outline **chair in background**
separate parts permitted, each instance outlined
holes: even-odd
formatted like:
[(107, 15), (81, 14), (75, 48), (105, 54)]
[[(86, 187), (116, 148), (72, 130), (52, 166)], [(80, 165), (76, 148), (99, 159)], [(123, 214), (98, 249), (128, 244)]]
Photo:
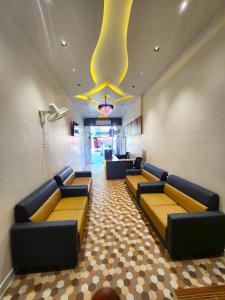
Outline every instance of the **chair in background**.
[(131, 158), (130, 157), (130, 152), (126, 152), (125, 157), (127, 159)]
[(133, 165), (133, 169), (141, 169), (142, 157), (136, 157), (134, 162)]
[(115, 156), (119, 159), (129, 159), (130, 153), (128, 152), (125, 153), (127, 154), (115, 154)]
[(142, 159), (142, 157), (136, 157), (133, 163), (133, 165), (129, 166), (128, 169), (136, 169), (134, 170), (138, 169), (141, 169)]

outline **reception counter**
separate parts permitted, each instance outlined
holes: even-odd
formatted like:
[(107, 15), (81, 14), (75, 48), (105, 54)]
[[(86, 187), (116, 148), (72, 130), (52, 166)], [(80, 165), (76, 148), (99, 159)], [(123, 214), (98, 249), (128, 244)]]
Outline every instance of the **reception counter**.
[(106, 176), (107, 180), (114, 179), (121, 179), (125, 178), (125, 173), (126, 169), (132, 168), (133, 164), (133, 159), (119, 159), (113, 155), (112, 158), (112, 160), (105, 160), (105, 164)]

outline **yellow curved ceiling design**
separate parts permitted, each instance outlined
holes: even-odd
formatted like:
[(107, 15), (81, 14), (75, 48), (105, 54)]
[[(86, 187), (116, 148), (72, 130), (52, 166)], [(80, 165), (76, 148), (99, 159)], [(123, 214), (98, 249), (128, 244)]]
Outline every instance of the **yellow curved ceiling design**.
[(98, 41), (91, 60), (90, 69), (93, 80), (96, 85), (94, 88), (80, 95), (74, 96), (77, 98), (94, 103), (102, 102), (102, 96), (108, 94), (112, 97), (110, 97), (112, 103), (116, 103), (122, 101), (133, 98), (133, 96), (128, 94), (120, 89), (119, 85), (126, 75), (128, 68), (127, 37), (128, 26), (133, 0), (104, 0), (104, 10), (101, 30)]
[(104, 0), (104, 11), (101, 30), (98, 42), (94, 51), (91, 61), (91, 74), (94, 82), (98, 85), (105, 81), (111, 82), (117, 85), (122, 81), (126, 74), (128, 69), (127, 37), (128, 26), (131, 9), (133, 0)]

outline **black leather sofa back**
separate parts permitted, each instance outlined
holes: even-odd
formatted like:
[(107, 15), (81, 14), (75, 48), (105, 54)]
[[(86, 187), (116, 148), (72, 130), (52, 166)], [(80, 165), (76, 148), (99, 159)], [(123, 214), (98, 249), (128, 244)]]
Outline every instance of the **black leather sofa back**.
[(30, 217), (34, 214), (37, 209), (46, 201), (57, 188), (57, 185), (55, 181), (51, 179), (45, 183), (25, 198), (15, 206), (15, 218), (16, 222), (28, 222)]
[(59, 186), (64, 184), (62, 183), (73, 173), (73, 169), (69, 166), (66, 167), (61, 171), (57, 174), (56, 175), (54, 178), (57, 183)]
[(188, 181), (184, 179), (174, 175), (171, 175), (167, 177), (167, 181), (168, 183), (184, 193), (198, 201), (204, 205), (207, 206), (210, 211), (219, 209), (219, 195), (198, 185)]
[(169, 174), (165, 171), (148, 163), (145, 163), (143, 169), (154, 175), (160, 179), (160, 181), (165, 181), (168, 175)]

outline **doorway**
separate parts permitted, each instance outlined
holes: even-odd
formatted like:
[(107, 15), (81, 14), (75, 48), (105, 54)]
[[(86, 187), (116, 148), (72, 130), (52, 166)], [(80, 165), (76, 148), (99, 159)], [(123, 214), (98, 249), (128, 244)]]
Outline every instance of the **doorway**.
[(90, 140), (91, 164), (103, 164), (104, 162), (104, 152), (109, 149), (112, 150), (113, 154), (119, 153), (120, 151), (121, 144), (120, 137), (120, 128), (117, 127), (119, 126), (90, 126)]

